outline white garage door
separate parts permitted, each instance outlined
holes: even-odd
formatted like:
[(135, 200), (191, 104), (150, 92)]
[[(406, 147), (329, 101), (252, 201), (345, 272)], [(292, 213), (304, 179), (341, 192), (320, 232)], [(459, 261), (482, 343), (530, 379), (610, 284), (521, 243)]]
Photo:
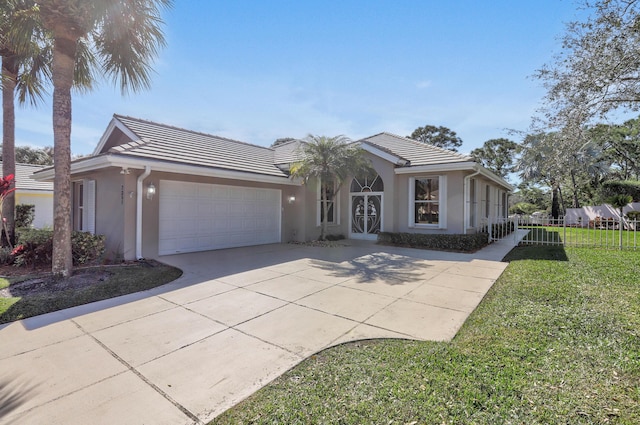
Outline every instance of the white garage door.
[(159, 255), (274, 243), (279, 243), (281, 239), (281, 190), (171, 181), (161, 180), (159, 190)]

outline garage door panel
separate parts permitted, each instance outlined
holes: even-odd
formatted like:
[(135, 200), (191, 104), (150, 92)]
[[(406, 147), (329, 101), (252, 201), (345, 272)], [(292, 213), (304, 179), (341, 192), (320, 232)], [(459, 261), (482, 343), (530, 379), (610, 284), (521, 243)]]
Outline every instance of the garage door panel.
[(159, 255), (167, 254), (280, 242), (281, 204), (281, 190), (182, 182), (161, 180), (159, 192), (160, 211), (159, 224)]

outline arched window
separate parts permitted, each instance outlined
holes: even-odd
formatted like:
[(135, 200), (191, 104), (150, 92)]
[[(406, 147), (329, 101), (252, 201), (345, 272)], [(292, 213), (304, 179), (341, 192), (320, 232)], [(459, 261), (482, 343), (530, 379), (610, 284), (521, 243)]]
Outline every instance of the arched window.
[(384, 192), (384, 187), (383, 182), (381, 178), (378, 174), (372, 174), (365, 176), (357, 177), (353, 179), (350, 188), (350, 192), (354, 193), (359, 192)]

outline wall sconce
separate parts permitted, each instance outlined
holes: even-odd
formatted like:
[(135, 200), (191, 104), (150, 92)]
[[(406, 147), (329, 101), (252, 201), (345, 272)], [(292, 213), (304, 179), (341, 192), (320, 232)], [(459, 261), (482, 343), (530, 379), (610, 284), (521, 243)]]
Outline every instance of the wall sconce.
[(294, 195), (289, 195), (287, 199), (289, 204), (291, 204), (295, 202), (296, 198)]
[(152, 182), (151, 181), (147, 187), (147, 192), (146, 196), (148, 200), (152, 200), (154, 196), (156, 193), (156, 188)]

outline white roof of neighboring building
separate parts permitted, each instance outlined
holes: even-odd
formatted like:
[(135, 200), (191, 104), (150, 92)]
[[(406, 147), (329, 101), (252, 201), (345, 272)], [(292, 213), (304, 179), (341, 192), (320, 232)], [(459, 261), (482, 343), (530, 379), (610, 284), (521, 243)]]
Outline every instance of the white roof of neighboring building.
[[(15, 184), (16, 189), (20, 190), (35, 191), (53, 191), (53, 182), (38, 181), (31, 178), (34, 172), (41, 170), (46, 167), (45, 166), (29, 164), (16, 163)], [(0, 167), (2, 163), (0, 160)]]

